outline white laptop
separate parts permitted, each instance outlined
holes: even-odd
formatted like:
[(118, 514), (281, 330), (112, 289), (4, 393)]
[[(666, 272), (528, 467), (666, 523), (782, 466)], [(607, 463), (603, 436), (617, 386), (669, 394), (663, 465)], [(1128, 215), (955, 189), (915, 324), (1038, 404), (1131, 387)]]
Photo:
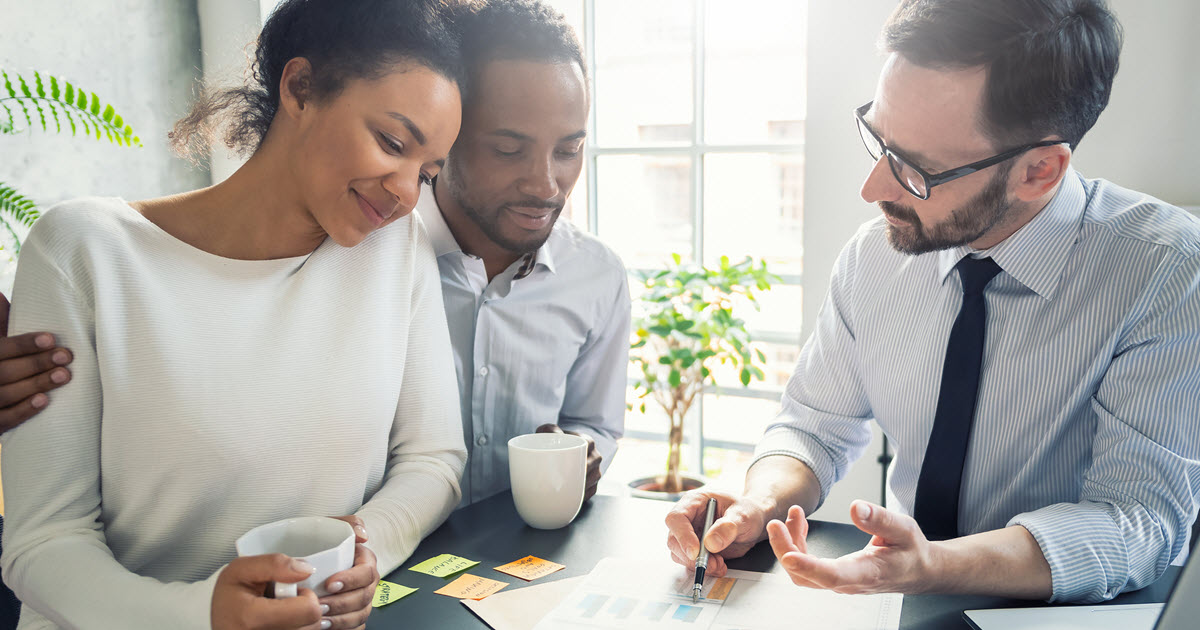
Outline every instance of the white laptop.
[(974, 630), (1194, 630), (1200, 626), (1200, 561), (1191, 561), (1190, 557), (1165, 604), (1144, 604), (1069, 606), (974, 610), (964, 611), (963, 616)]

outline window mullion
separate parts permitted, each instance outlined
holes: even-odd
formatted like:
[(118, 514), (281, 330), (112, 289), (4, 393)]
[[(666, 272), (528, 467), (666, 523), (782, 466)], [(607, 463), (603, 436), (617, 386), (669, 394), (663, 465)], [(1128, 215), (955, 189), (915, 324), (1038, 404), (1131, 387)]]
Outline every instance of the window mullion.
[[(705, 143), (705, 109), (704, 104), (705, 66), (705, 34), (706, 0), (695, 0), (693, 28), (693, 104), (692, 167), (691, 195), (693, 223), (693, 249), (695, 261), (702, 265), (704, 261), (704, 198), (703, 193), (704, 171), (704, 156), (700, 149)], [(694, 443), (696, 447), (691, 455), (691, 464), (697, 474), (704, 475), (704, 397), (702, 393), (696, 404)]]

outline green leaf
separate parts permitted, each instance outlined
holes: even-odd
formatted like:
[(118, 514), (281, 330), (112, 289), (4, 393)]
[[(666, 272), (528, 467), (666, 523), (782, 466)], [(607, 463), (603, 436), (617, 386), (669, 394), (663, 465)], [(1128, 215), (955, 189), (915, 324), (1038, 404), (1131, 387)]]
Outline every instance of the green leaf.
[(77, 93), (77, 99), (76, 104), (77, 108), (86, 113), (88, 105), (88, 99), (87, 95), (84, 90), (78, 88)]
[(1, 70), (0, 71), (0, 76), (2, 76), (4, 80), (4, 86), (9, 98), (17, 98), (17, 94), (14, 90), (13, 86), (9, 77), (7, 73)]
[(28, 85), (23, 77), (18, 74), (17, 76), (21, 91), (26, 98), (33, 98), (33, 95)]
[(672, 260), (673, 260), (675, 265), (680, 265), (681, 263), (681, 255), (677, 253), (673, 253), (671, 254)]
[(35, 81), (35, 90), (39, 98), (46, 98), (46, 92), (40, 74), (35, 71), (34, 73)]
[(65, 90), (63, 98), (63, 102), (68, 103), (74, 103), (75, 90), (74, 86), (69, 82), (65, 82)]
[(672, 369), (669, 375), (668, 380), (669, 384), (673, 387), (679, 387), (681, 380), (681, 373), (676, 369)]
[(760, 362), (765, 363), (767, 362), (766, 356), (761, 349), (755, 349), (756, 355)]
[(69, 122), (71, 128), (71, 132), (72, 136), (75, 136), (77, 132), (76, 124), (74, 118), (71, 113), (70, 109), (64, 109), (64, 114), (67, 118)]
[(21, 245), (20, 241), (8, 220), (8, 216), (19, 223), (28, 227), (33, 225), (40, 215), (35, 203), (4, 183), (0, 181), (0, 223), (10, 234), (13, 240), (14, 255), (19, 255)]
[(100, 100), (96, 94), (92, 91), (91, 96), (90, 113), (96, 116), (99, 116), (101, 112), (100, 105)]
[(101, 116), (104, 122), (112, 122), (113, 118), (115, 114), (115, 111), (111, 105), (106, 105)]
[(60, 95), (60, 90), (57, 78), (53, 76), (49, 76), (50, 90), (51, 99), (58, 100)]
[(5, 119), (0, 120), (0, 133), (9, 134), (15, 134), (16, 132), (14, 127), (15, 121), (11, 109), (2, 103), (0, 103), (0, 107), (5, 111)]

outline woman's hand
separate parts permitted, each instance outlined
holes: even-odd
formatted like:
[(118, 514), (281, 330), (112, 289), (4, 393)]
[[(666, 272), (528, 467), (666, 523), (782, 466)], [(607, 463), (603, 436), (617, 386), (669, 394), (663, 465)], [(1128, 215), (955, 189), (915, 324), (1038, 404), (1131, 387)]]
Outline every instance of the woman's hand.
[(364, 629), (366, 621), (370, 613), (376, 587), (380, 577), (376, 567), (376, 558), (373, 552), (363, 544), (369, 539), (363, 522), (359, 517), (351, 515), (337, 518), (351, 524), (355, 532), (356, 541), (354, 564), (352, 568), (335, 574), (325, 582), (325, 588), (331, 594), (319, 599), (323, 617), (320, 628), (338, 629)]
[(296, 598), (270, 599), (263, 596), (266, 588), (274, 582), (296, 583), (310, 577), (315, 569), (305, 561), (291, 558), (282, 553), (243, 557), (233, 560), (221, 573), (214, 588), (211, 607), (212, 630), (318, 630), (322, 627), (321, 608), (315, 595), (310, 589), (301, 589)]

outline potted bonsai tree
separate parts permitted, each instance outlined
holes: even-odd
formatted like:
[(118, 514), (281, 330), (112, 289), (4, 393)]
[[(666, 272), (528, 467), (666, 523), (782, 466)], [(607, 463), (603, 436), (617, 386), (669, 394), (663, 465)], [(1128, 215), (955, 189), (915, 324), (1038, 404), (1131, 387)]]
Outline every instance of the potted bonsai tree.
[(672, 263), (664, 271), (634, 272), (644, 290), (635, 303), (633, 325), (635, 338), (631, 346), (631, 362), (639, 368), (634, 385), (640, 410), (645, 413), (647, 397), (659, 406), (669, 418), (668, 453), (665, 473), (662, 477), (629, 484), (637, 490), (663, 493), (665, 499), (703, 484), (698, 480), (685, 485), (680, 469), (684, 419), (708, 384), (717, 385), (715, 372), (720, 365), (729, 365), (745, 388), (751, 381), (764, 379), (765, 354), (752, 343), (743, 319), (734, 315), (735, 303), (739, 296), (758, 309), (757, 292), (766, 291), (777, 278), (767, 270), (766, 263), (748, 257), (735, 265), (723, 256), (717, 269), (695, 264), (683, 264), (678, 254), (672, 254)]

